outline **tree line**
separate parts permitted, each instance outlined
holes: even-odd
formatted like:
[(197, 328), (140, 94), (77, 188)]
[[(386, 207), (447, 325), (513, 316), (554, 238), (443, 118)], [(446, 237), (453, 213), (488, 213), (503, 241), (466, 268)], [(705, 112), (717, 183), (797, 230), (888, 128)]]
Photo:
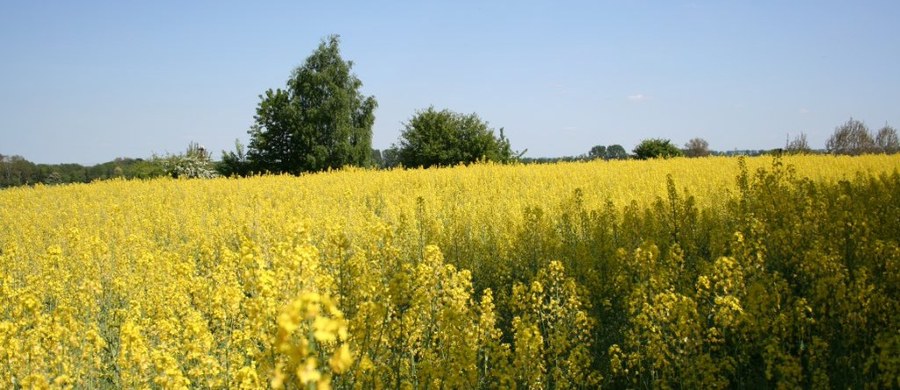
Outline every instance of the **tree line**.
[[(253, 123), (248, 131), (249, 145), (236, 140), (234, 150), (222, 152), (221, 160), (215, 162), (208, 151), (192, 142), (184, 153), (141, 159), (123, 158), (89, 167), (73, 164), (35, 164), (20, 156), (0, 156), (0, 188), (20, 185), (74, 183), (119, 177), (130, 179), (162, 176), (185, 177), (244, 176), (253, 174), (276, 173), (298, 174), (353, 166), (379, 168), (448, 166), (479, 161), (541, 163), (564, 161), (639, 159), (741, 154), (745, 155), (822, 152), (811, 149), (803, 132), (783, 147), (767, 151), (747, 151), (719, 152), (711, 150), (707, 141), (701, 138), (692, 138), (681, 148), (668, 139), (654, 138), (642, 140), (629, 154), (621, 145), (596, 145), (584, 154), (577, 156), (549, 158), (524, 158), (525, 151), (514, 151), (502, 128), (497, 131), (475, 113), (465, 114), (431, 106), (418, 111), (404, 124), (397, 142), (384, 150), (372, 149), (372, 129), (378, 104), (374, 96), (365, 96), (359, 91), (363, 84), (352, 71), (353, 62), (341, 58), (339, 36), (333, 35), (323, 40), (303, 64), (293, 70), (284, 88), (269, 89), (259, 96)], [(836, 129), (827, 142), (824, 152), (834, 154), (897, 153), (900, 149), (897, 131), (887, 124), (874, 134), (860, 121), (852, 118)]]
[(164, 167), (152, 159), (132, 158), (120, 158), (107, 162), (90, 166), (72, 163), (60, 164), (38, 164), (30, 161), (19, 155), (6, 155), (0, 154), (0, 188), (28, 185), (43, 184), (86, 183), (98, 180), (103, 180), (115, 178), (136, 179), (143, 179), (161, 176), (165, 174)]

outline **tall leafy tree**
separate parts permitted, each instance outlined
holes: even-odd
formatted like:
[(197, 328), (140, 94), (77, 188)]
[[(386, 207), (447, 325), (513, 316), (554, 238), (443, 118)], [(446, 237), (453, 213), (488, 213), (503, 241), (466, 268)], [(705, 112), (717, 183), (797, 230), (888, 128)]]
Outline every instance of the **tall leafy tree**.
[(247, 157), (254, 169), (258, 171), (297, 173), (308, 171), (317, 171), (349, 165), (365, 166), (370, 164), (372, 155), (371, 150), (372, 127), (377, 103), (373, 96), (363, 96), (360, 91), (362, 83), (351, 71), (353, 63), (342, 58), (339, 49), (339, 36), (332, 35), (322, 41), (316, 50), (308, 57), (303, 65), (295, 69), (287, 83), (286, 89), (267, 90), (260, 98), (254, 123), (249, 131), (251, 140), (248, 148)]

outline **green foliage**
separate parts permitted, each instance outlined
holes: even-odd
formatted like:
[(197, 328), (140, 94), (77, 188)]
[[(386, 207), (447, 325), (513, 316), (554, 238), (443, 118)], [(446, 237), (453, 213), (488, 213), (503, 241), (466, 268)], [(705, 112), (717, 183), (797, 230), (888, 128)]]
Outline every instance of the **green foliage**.
[(235, 151), (222, 151), (222, 159), (216, 165), (216, 170), (220, 175), (228, 177), (235, 176), (245, 176), (249, 174), (251, 170), (250, 162), (247, 157), (245, 147), (237, 138), (235, 141)]
[(40, 182), (39, 172), (37, 165), (25, 159), (24, 157), (16, 155), (10, 156), (0, 155), (0, 188), (33, 184)]
[(378, 149), (373, 148), (372, 151), (371, 162), (375, 167), (379, 167), (379, 168), (384, 166), (384, 161), (382, 151)]
[(597, 145), (592, 147), (588, 154), (589, 159), (607, 159), (607, 147), (603, 145)]
[(608, 146), (606, 151), (607, 155), (607, 159), (615, 159), (619, 160), (628, 158), (628, 154), (626, 150), (621, 145), (617, 144), (612, 145)]
[(398, 148), (393, 146), (384, 150), (381, 155), (382, 159), (381, 168), (391, 168), (396, 167), (400, 165), (400, 152)]
[(295, 69), (287, 83), (286, 89), (268, 90), (260, 98), (253, 124), (249, 132), (251, 139), (247, 156), (255, 171), (298, 173), (338, 168), (347, 165), (366, 166), (370, 164), (372, 129), (377, 103), (373, 96), (365, 97), (359, 92), (362, 83), (351, 71), (353, 63), (342, 59), (339, 50), (339, 36), (333, 35), (321, 42), (318, 48), (308, 57), (303, 65)]
[(682, 156), (683, 154), (681, 150), (672, 144), (670, 140), (653, 138), (654, 139), (644, 139), (633, 151), (635, 157), (642, 160), (654, 158), (666, 158)]
[(419, 111), (406, 123), (397, 147), (400, 163), (408, 167), (447, 166), (484, 160), (502, 162), (508, 162), (516, 158), (501, 128), (499, 137), (495, 136), (492, 128), (474, 113), (466, 115), (447, 110), (437, 111), (432, 106), (425, 110)]
[(0, 155), (0, 188), (28, 185), (45, 184), (88, 183), (95, 180), (102, 180), (115, 178), (136, 179), (147, 179), (165, 175), (163, 168), (158, 160), (150, 160), (127, 158), (118, 158), (112, 161), (91, 166), (83, 166), (79, 164), (36, 164), (19, 155), (9, 156)]
[(621, 145), (615, 144), (610, 146), (598, 145), (591, 148), (586, 157), (588, 160), (601, 159), (607, 160), (622, 159), (627, 159), (628, 155), (624, 148)]

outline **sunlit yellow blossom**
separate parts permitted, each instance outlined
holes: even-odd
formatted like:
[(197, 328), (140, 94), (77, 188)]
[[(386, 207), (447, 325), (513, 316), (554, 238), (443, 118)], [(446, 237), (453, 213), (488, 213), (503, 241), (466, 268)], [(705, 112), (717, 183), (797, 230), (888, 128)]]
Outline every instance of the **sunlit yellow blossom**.
[(345, 372), (349, 368), (353, 361), (353, 357), (352, 356), (348, 344), (342, 344), (335, 352), (329, 362), (332, 371), (339, 374)]
[(59, 186), (43, 185), (0, 190), (0, 388), (424, 388), (897, 388), (900, 266), (900, 155), (870, 155), (857, 157), (809, 156), (613, 161), (527, 165), (476, 164), (443, 169), (343, 170), (295, 176), (265, 175), (238, 179), (111, 181)]
[(301, 365), (297, 367), (297, 371), (296, 373), (301, 383), (305, 383), (314, 382), (318, 381), (321, 377), (320, 373), (317, 369), (316, 358), (310, 357)]

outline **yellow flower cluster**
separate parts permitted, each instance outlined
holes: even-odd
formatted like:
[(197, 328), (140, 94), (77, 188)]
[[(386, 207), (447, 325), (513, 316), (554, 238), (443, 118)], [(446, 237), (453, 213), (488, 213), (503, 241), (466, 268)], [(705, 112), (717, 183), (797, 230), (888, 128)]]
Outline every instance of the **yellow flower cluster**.
[(674, 383), (725, 387), (898, 385), (900, 250), (897, 174), (900, 156), (790, 156), (774, 162), (771, 158), (712, 158), (521, 165), (484, 164), (443, 169), (375, 171), (354, 169), (300, 176), (264, 176), (239, 179), (107, 181), (83, 185), (22, 187), (0, 191), (0, 388), (504, 388), (667, 387)]
[(348, 336), (346, 323), (341, 312), (331, 300), (316, 293), (305, 293), (285, 307), (278, 317), (278, 332), (275, 345), (282, 358), (278, 360), (271, 386), (276, 389), (285, 388), (285, 381), (296, 381), (300, 388), (315, 384), (317, 389), (330, 388), (331, 379), (329, 372), (319, 372), (321, 355), (329, 356), (328, 363), (331, 373), (342, 374), (348, 370), (353, 360), (349, 347), (346, 341)]

